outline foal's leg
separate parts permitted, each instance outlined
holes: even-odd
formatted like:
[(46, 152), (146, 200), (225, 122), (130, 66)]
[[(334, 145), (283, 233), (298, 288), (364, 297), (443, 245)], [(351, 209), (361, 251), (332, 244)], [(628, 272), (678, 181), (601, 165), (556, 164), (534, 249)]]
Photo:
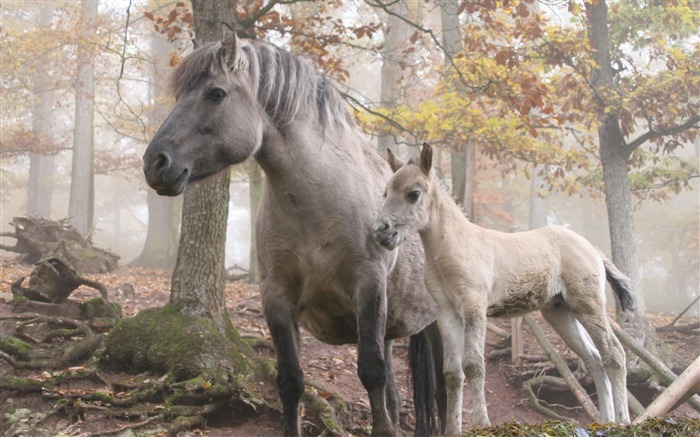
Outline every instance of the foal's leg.
[(464, 373), (462, 362), (465, 333), (462, 317), (451, 305), (438, 302), (438, 323), (443, 349), (443, 361), (444, 379), (446, 390), (446, 418), (442, 426), (445, 435), (450, 436), (460, 435), (462, 427), (462, 416)]
[(488, 417), (485, 396), (485, 374), (484, 351), (486, 328), (486, 311), (479, 309), (476, 305), (468, 308), (464, 315), (464, 346), (462, 359), (464, 368), (464, 372), (467, 379), (471, 394), (472, 402), (472, 426), (486, 426), (490, 425), (490, 421)]
[(386, 393), (386, 400), (387, 408), (391, 421), (395, 424), (399, 423), (400, 402), (400, 398), (396, 383), (396, 380), (393, 371), (392, 353), (393, 349), (393, 342), (390, 340), (385, 341), (384, 355), (386, 366), (387, 378), (385, 391)]
[(300, 366), (298, 356), (300, 344), (299, 329), (293, 311), (280, 287), (276, 287), (268, 281), (263, 281), (262, 286), (263, 306), (265, 318), (271, 334), (277, 357), (277, 385), (283, 408), (284, 437), (296, 437), (301, 436), (301, 431), (299, 419), (299, 402), (304, 390), (303, 373)]
[(393, 437), (395, 433), (387, 412), (385, 398), (385, 389), (387, 382), (387, 368), (384, 356), (384, 338), (386, 329), (387, 304), (385, 291), (386, 283), (380, 274), (378, 277), (365, 279), (366, 283), (357, 290), (356, 299), (358, 318), (358, 375), (368, 394), (372, 417), (372, 437), (386, 436)]
[(544, 318), (562, 338), (569, 348), (575, 352), (583, 361), (594, 382), (598, 397), (600, 417), (601, 422), (611, 421), (614, 417), (614, 410), (611, 384), (605, 371), (601, 357), (590, 337), (568, 308), (562, 307), (543, 309), (541, 311)]
[(626, 381), (626, 357), (623, 347), (613, 332), (610, 326), (603, 305), (588, 311), (575, 312), (577, 320), (584, 326), (600, 353), (605, 370), (610, 380), (612, 387), (613, 403), (615, 412), (614, 416), (602, 418), (606, 421), (629, 422), (629, 416)]

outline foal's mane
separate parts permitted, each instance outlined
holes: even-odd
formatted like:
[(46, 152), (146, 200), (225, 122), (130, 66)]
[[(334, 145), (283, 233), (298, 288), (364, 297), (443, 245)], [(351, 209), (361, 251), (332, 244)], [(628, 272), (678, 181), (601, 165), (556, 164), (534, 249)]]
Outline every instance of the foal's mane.
[[(261, 41), (239, 40), (237, 58), (233, 69), (242, 70), (248, 77), (252, 90), (270, 118), (277, 127), (284, 127), (293, 121), (298, 112), (315, 107), (322, 126), (329, 127), (337, 124), (343, 127), (348, 127), (353, 125), (351, 116), (337, 88), (306, 59)], [(207, 43), (194, 51), (181, 62), (174, 72), (171, 79), (171, 88), (176, 97), (195, 86), (206, 77), (231, 74), (222, 52), (222, 42)]]

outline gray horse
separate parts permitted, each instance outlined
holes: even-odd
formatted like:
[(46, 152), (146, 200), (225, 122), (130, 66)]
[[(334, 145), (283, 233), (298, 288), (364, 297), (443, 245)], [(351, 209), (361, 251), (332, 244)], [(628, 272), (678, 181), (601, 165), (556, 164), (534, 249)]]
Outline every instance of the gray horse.
[[(372, 224), (381, 207), (383, 186), (392, 173), (384, 161), (358, 133), (337, 89), (306, 60), (265, 43), (240, 39), (232, 34), (222, 41), (196, 48), (176, 69), (171, 86), (178, 102), (149, 145), (144, 156), (144, 172), (149, 185), (161, 195), (179, 195), (187, 185), (254, 156), (266, 175), (264, 193), (257, 219), (256, 232), (264, 314), (276, 349), (278, 369), (278, 388), (283, 406), (285, 435), (300, 436), (299, 402), (305, 387), (298, 357), (300, 345), (299, 324), (321, 341), (331, 344), (358, 343), (358, 375), (367, 391), (371, 407), (373, 436), (395, 436), (398, 431), (399, 401), (391, 364), (392, 340), (408, 336), (417, 420), (416, 435), (428, 435), (435, 426), (433, 364), (441, 368), (442, 353), (436, 324), (437, 308), (421, 279), (424, 261), (419, 239), (411, 238), (400, 252), (386, 252), (373, 240)], [(444, 386), (438, 371), (438, 409), (444, 410)], [(431, 347), (426, 340), (433, 342), (434, 360), (430, 356)]]

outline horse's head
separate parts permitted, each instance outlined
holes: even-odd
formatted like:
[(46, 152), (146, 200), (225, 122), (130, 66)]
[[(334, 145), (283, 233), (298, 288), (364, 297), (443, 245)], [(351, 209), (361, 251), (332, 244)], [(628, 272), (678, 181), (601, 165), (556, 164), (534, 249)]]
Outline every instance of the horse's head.
[(262, 140), (264, 121), (264, 111), (259, 104), (249, 77), (246, 56), (236, 35), (232, 33), (220, 42), (207, 44), (195, 49), (178, 67), (173, 75), (172, 86), (176, 99), (175, 106), (150, 143), (144, 155), (144, 173), (148, 184), (160, 194), (174, 196), (183, 192), (188, 182), (198, 180), (218, 172), (230, 165), (244, 161), (259, 148)]
[(380, 245), (389, 250), (393, 250), (404, 242), (408, 235), (421, 229), (429, 220), (430, 197), (428, 194), (431, 188), (432, 148), (425, 142), (418, 162), (410, 161), (405, 165), (398, 160), (389, 149), (388, 154), (388, 162), (395, 173), (386, 185), (384, 205), (373, 227), (375, 238)]

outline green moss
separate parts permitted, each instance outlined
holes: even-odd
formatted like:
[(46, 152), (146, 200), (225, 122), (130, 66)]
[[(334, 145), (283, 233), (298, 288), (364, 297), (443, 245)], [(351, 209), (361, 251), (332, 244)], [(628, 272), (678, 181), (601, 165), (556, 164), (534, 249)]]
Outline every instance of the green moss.
[[(100, 318), (114, 319), (112, 313), (104, 300), (100, 296), (86, 301), (82, 305), (82, 317), (85, 319), (92, 320)], [(119, 304), (115, 303), (111, 303), (114, 310), (121, 318), (122, 314), (122, 310)]]
[(13, 376), (11, 377), (0, 377), (0, 387), (4, 390), (19, 390), (25, 392), (37, 391), (41, 391), (44, 385), (43, 381), (32, 380), (25, 378), (17, 377)]
[(22, 360), (27, 360), (30, 358), (31, 346), (25, 342), (17, 338), (12, 336), (7, 336), (0, 333), (0, 350), (5, 352)]
[(153, 308), (142, 311), (134, 317), (121, 320), (110, 333), (98, 361), (101, 366), (138, 372), (148, 370), (167, 373), (176, 381), (183, 381), (194, 378), (201, 377), (211, 381), (229, 381), (238, 373), (247, 373), (249, 365), (245, 356), (233, 342), (230, 335), (226, 337), (217, 330), (212, 320), (185, 316), (166, 304), (164, 308)]
[(561, 437), (579, 436), (626, 437), (630, 436), (649, 437), (655, 436), (676, 437), (700, 436), (700, 420), (686, 417), (659, 417), (647, 420), (639, 424), (629, 425), (623, 425), (611, 423), (603, 424), (592, 423), (584, 426), (575, 423), (552, 420), (535, 424), (521, 424), (513, 422), (487, 427), (474, 428), (464, 433), (462, 437), (479, 437), (489, 435), (496, 435), (506, 437), (521, 437), (538, 436)]

